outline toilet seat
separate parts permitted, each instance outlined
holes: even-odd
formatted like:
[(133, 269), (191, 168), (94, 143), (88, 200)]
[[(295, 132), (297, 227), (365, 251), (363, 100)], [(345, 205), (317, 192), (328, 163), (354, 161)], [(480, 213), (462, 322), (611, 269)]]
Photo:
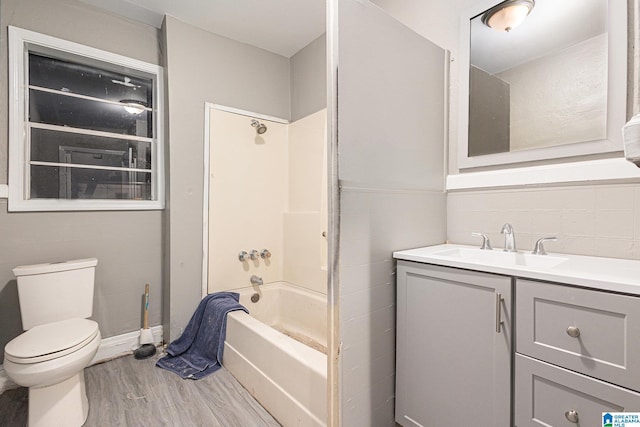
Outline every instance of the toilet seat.
[(93, 340), (99, 332), (98, 324), (92, 320), (80, 318), (75, 318), (36, 326), (10, 341), (5, 347), (5, 359), (18, 364), (32, 364), (50, 360), (64, 356), (79, 350)]

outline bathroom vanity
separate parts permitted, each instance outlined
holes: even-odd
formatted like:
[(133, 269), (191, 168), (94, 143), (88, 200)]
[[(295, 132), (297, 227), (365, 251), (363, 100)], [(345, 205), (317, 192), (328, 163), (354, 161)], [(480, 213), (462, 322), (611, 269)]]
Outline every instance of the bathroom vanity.
[(474, 425), (487, 427), (601, 425), (603, 412), (640, 411), (640, 261), (569, 255), (534, 255), (522, 252), (510, 253), (458, 245), (440, 245), (393, 253), (397, 261), (396, 421), (403, 426)]

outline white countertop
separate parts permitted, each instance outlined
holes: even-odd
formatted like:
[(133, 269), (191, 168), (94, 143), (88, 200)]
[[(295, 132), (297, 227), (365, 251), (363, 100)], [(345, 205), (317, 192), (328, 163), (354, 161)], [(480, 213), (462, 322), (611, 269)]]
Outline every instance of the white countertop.
[[(587, 287), (609, 291), (640, 295), (640, 261), (634, 260), (598, 257), (553, 253), (549, 253), (548, 257), (560, 257), (565, 259), (558, 265), (551, 267), (543, 267), (516, 265), (508, 265), (495, 260), (482, 261), (461, 257), (449, 256), (441, 253), (457, 249), (479, 251), (477, 247), (471, 246), (448, 244), (438, 245), (394, 252), (394, 259), (419, 262), (511, 276), (555, 282)], [(518, 253), (538, 257), (545, 257), (545, 255), (530, 255), (526, 252), (520, 251)], [(499, 248), (493, 252), (503, 252)]]

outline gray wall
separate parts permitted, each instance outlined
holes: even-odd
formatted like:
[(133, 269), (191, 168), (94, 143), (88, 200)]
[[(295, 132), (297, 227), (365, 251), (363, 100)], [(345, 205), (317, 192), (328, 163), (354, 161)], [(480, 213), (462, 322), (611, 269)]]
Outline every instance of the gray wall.
[(472, 65), (470, 69), (469, 102), (469, 135), (468, 150), (469, 156), (508, 152), (510, 148), (510, 88), (508, 83)]
[[(203, 192), (204, 104), (209, 102), (282, 118), (289, 118), (290, 104), (290, 91), (289, 60), (278, 55), (195, 28), (167, 15), (163, 27), (166, 49), (168, 112), (171, 118), (169, 125), (169, 200), (167, 214), (169, 260), (167, 266), (168, 285), (166, 289), (163, 317), (166, 338), (171, 340), (180, 335), (201, 298), (202, 276), (203, 210)], [(246, 191), (251, 191), (251, 184), (247, 183)]]
[(291, 78), (291, 121), (295, 121), (307, 116), (320, 110), (326, 108), (327, 98), (326, 67), (326, 34), (324, 34), (310, 43), (290, 58)]
[(356, 0), (339, 0), (338, 96), (338, 137), (340, 193), (339, 294), (341, 387), (342, 425), (353, 427), (394, 426), (395, 354), (395, 285), (393, 251), (441, 243), (445, 240), (445, 194), (443, 190), (445, 98), (445, 55), (443, 50), (410, 30), (370, 3)]
[[(22, 331), (19, 311), (15, 278), (10, 270), (18, 265), (91, 257), (98, 257), (93, 318), (98, 321), (103, 338), (141, 328), (141, 297), (146, 281), (151, 285), (150, 324), (160, 324), (162, 276), (161, 263), (162, 249), (162, 212), (67, 212), (45, 213), (7, 213), (7, 200), (0, 200), (0, 338), (0, 348)], [(0, 12), (1, 19), (0, 74), (0, 129), (0, 183), (7, 183), (8, 126), (7, 121), (8, 90), (7, 71), (7, 25), (17, 26), (153, 63), (160, 63), (159, 33), (157, 29), (110, 15), (72, 0), (2, 0)]]
[[(441, 49), (392, 18), (376, 6), (365, 3), (359, 10), (363, 13), (375, 10), (378, 19), (369, 23), (356, 25), (350, 20), (343, 24), (341, 14), (339, 24), (339, 100), (346, 99), (354, 103), (348, 114), (339, 109), (339, 139), (350, 143), (339, 147), (340, 177), (342, 181), (371, 184), (376, 188), (435, 188), (442, 190), (444, 183), (444, 157), (443, 153), (445, 112), (434, 107), (435, 102), (443, 102), (444, 92), (444, 61), (434, 64), (430, 55), (434, 49), (443, 54)], [(440, 79), (439, 85), (432, 80), (437, 71)], [(421, 53), (423, 44), (431, 49)], [(434, 138), (434, 130), (441, 133)], [(359, 48), (368, 52), (358, 52)]]

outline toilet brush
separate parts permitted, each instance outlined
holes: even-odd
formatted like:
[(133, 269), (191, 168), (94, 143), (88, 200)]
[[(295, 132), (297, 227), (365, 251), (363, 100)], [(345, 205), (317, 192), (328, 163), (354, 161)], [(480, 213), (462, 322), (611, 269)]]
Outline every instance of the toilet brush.
[(146, 359), (156, 354), (156, 347), (154, 343), (153, 335), (148, 325), (149, 290), (149, 284), (146, 284), (145, 289), (145, 297), (143, 323), (143, 328), (140, 332), (140, 347), (134, 351), (134, 355), (135, 359)]

